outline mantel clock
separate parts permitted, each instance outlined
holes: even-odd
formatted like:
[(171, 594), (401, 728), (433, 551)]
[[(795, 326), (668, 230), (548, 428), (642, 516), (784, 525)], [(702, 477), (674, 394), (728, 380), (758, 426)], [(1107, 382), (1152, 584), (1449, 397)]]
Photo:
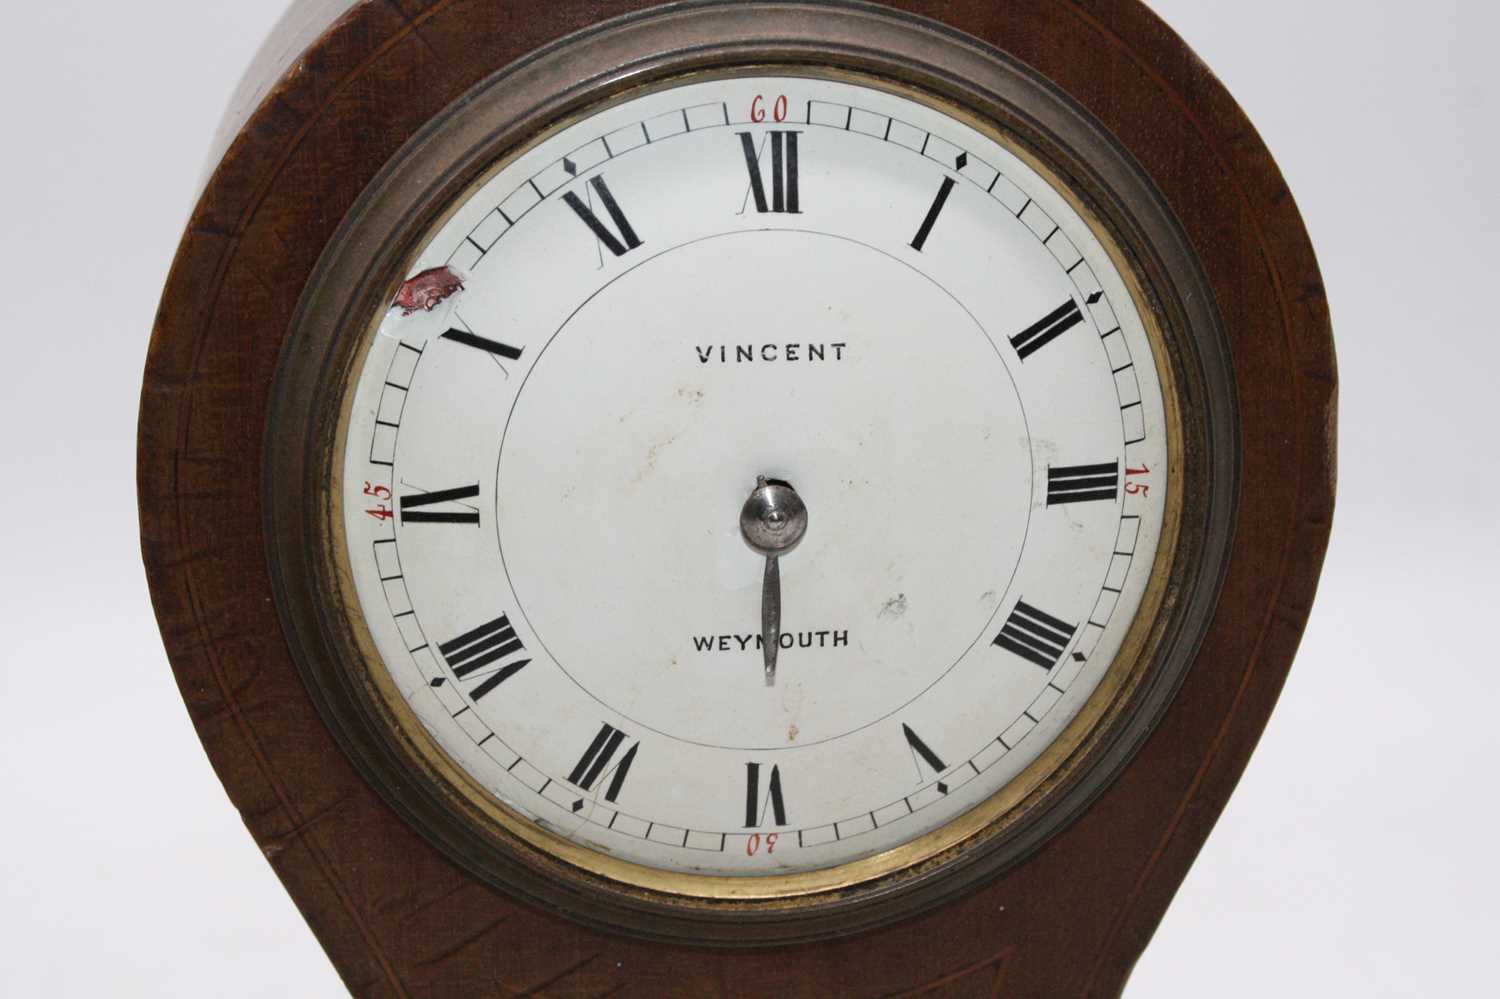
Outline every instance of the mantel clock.
[(236, 806), (352, 991), (363, 995), (1114, 996), (1248, 760), (1289, 665), (1316, 585), (1332, 504), (1333, 356), (1323, 292), (1304, 228), (1273, 161), (1221, 85), (1141, 3), (577, 2), (395, 2), (297, 6), (237, 100), (168, 282), (148, 360), (139, 436), (144, 551), (162, 631), (195, 725)]

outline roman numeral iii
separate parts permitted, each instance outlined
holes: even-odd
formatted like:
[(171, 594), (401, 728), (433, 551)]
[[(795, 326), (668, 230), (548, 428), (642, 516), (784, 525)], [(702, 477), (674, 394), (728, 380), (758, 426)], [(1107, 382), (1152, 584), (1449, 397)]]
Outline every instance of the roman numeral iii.
[(1076, 627), (1021, 601), (1005, 624), (993, 643), (1048, 671), (1059, 661), (1076, 632)]
[[(525, 651), (525, 647), (516, 634), (506, 615), (502, 614), (497, 618), (440, 645), (439, 650), (447, 661), (455, 676), (461, 680), (476, 678), (490, 667)], [(520, 659), (504, 665), (492, 673), (485, 673), (481, 682), (470, 691), (470, 697), (476, 702), (499, 686), (529, 664), (530, 659)]]
[(467, 524), (480, 525), (480, 515), (476, 509), (437, 511), (426, 508), (452, 503), (465, 506), (457, 501), (476, 498), (481, 494), (477, 485), (402, 496), (400, 500), (401, 519), (403, 524), (424, 523)]
[(609, 767), (621, 745), (629, 736), (605, 722), (569, 775), (568, 781), (586, 792), (591, 791), (599, 778), (607, 776), (611, 778), (604, 796), (606, 801), (614, 803), (622, 788), (639, 748), (639, 742), (633, 743), (615, 766)]
[[(798, 147), (799, 131), (772, 130), (758, 151), (756, 147), (753, 133), (747, 132), (738, 133), (750, 181), (750, 192), (758, 213), (800, 214)], [(761, 156), (766, 145), (771, 147), (771, 197), (768, 203), (760, 165)]]
[(562, 195), (564, 201), (612, 254), (618, 257), (642, 245), (642, 241), (637, 235), (602, 176), (595, 176), (588, 181), (618, 231), (618, 236), (605, 225), (594, 211), (591, 205), (571, 190)]
[(1117, 463), (1048, 468), (1047, 506), (1052, 506), (1086, 502), (1105, 501), (1114, 502), (1118, 495), (1119, 471)]
[(1069, 330), (1083, 322), (1083, 315), (1075, 300), (1071, 299), (1016, 336), (1010, 338), (1010, 342), (1017, 352), (1021, 360), (1025, 360)]
[(771, 766), (764, 796), (761, 791), (761, 763), (749, 762), (747, 766), (747, 783), (745, 828), (758, 828), (763, 826), (768, 812), (773, 816), (775, 826), (787, 826), (786, 814), (778, 765)]

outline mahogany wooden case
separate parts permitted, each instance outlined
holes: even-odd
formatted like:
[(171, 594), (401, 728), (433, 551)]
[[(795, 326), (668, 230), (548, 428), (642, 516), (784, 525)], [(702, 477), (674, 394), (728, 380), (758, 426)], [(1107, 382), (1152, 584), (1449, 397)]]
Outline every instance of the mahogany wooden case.
[[(1170, 31), (1137, 1), (853, 4), (357, 3), (317, 37), (292, 68), (258, 67), (255, 101), (208, 181), (169, 277), (148, 359), (140, 426), (139, 482), (144, 556), (163, 637), (196, 727), (233, 801), (352, 991), (361, 995), (1116, 995), (1241, 773), (1287, 673), (1314, 591), (1332, 515), (1335, 374), (1326, 304), (1306, 232), (1274, 163), (1228, 94)], [(1033, 153), (1117, 239), (1168, 346), (1180, 408), (1181, 529), (1138, 677), (1054, 780), (1005, 817), (931, 860), (841, 889), (768, 902), (709, 902), (614, 883), (472, 821), (382, 729), (372, 697), (350, 678), (358, 647), (329, 598), (338, 586), (327, 526), (329, 466), (338, 424), (325, 390), (351, 362), (350, 319), (389, 301), (415, 233), (496, 159), (584, 106), (685, 74), (752, 66), (858, 73), (950, 103)]]

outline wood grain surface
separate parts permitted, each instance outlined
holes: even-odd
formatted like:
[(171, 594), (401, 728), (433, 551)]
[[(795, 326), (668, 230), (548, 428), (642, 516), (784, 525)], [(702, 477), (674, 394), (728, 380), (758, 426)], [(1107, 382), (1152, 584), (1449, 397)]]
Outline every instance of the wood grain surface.
[(363, 996), (1116, 996), (1241, 774), (1281, 689), (1311, 603), (1332, 518), (1335, 367), (1324, 289), (1300, 216), (1273, 160), (1233, 99), (1179, 39), (1137, 0), (913, 0), (891, 5), (936, 18), (1004, 48), (1056, 82), (1105, 124), (1155, 181), (1195, 247), (1215, 296), (1232, 351), (1243, 427), (1243, 486), (1236, 539), (1214, 624), (1176, 700), (1143, 749), (1091, 810), (1025, 863), (958, 902), (885, 930), (813, 946), (735, 952), (651, 944), (585, 928), (519, 904), (453, 866), (403, 823), (346, 761), (316, 712), (287, 650), (267, 576), (260, 489), (267, 397), (292, 311), (322, 248), (373, 174), (424, 122), (498, 66), (575, 29), (649, 5), (633, 0), (557, 3), (373, 0), (352, 7), (275, 81), (224, 153), (185, 232), (156, 321), (142, 395), (138, 476), (144, 557), (159, 623), (183, 695), (207, 752), (237, 809), (353, 993)]

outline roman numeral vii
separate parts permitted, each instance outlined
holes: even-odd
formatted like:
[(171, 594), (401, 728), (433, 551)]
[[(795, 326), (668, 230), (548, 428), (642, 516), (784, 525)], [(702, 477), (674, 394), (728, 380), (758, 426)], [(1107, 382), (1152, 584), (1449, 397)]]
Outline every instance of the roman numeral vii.
[(623, 786), (639, 747), (638, 742), (632, 744), (614, 767), (609, 766), (621, 745), (629, 736), (605, 722), (569, 775), (568, 781), (586, 792), (591, 791), (598, 780), (605, 775), (611, 778), (604, 796), (606, 801), (614, 803)]

